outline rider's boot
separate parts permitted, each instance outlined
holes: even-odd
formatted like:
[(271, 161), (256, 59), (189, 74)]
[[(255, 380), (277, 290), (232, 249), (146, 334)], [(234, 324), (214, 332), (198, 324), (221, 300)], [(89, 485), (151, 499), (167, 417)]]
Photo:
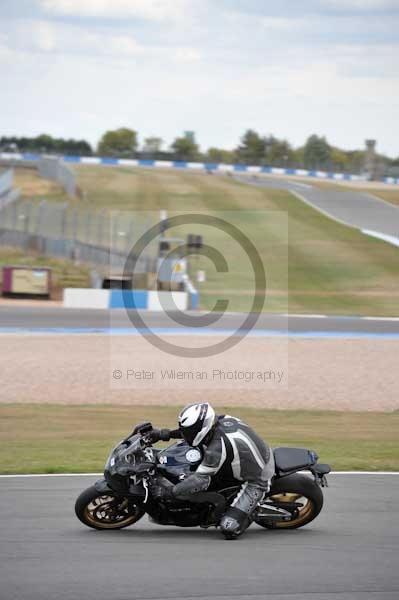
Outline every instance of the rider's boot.
[(222, 518), (220, 522), (220, 529), (226, 540), (235, 540), (244, 533), (251, 523), (251, 521), (247, 514), (240, 510), (234, 507), (230, 507)]

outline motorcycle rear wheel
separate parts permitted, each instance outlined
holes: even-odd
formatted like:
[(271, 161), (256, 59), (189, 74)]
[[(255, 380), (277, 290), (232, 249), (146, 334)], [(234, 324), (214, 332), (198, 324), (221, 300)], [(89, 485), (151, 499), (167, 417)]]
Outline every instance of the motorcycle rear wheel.
[(146, 512), (140, 506), (133, 504), (126, 498), (109, 495), (105, 495), (97, 490), (95, 486), (91, 486), (82, 492), (77, 499), (75, 505), (75, 513), (79, 520), (87, 526), (99, 530), (112, 530), (125, 528), (137, 522)]
[(253, 519), (257, 524), (268, 529), (297, 529), (306, 525), (315, 519), (320, 512), (323, 506), (323, 494), (320, 488), (310, 477), (301, 474), (297, 474), (288, 477), (279, 479), (274, 482), (272, 488), (272, 494), (268, 496), (265, 502), (271, 500), (280, 504), (283, 509), (285, 503), (299, 503), (303, 505), (297, 509), (297, 513), (291, 520), (271, 521), (263, 518)]

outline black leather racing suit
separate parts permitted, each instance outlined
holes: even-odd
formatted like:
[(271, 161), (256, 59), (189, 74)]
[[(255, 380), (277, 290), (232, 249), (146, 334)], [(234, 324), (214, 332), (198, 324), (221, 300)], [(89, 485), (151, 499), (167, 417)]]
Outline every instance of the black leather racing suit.
[[(196, 472), (174, 486), (172, 492), (173, 496), (179, 499), (198, 502), (197, 498), (211, 486), (214, 490), (233, 485), (241, 484), (241, 488), (233, 502), (221, 519), (220, 526), (223, 533), (228, 537), (235, 537), (244, 531), (250, 522), (250, 517), (259, 502), (270, 488), (270, 483), (275, 471), (273, 454), (269, 446), (247, 425), (237, 418), (226, 415), (219, 416), (211, 438), (203, 446), (203, 459)], [(170, 433), (170, 438), (181, 437), (177, 430)]]

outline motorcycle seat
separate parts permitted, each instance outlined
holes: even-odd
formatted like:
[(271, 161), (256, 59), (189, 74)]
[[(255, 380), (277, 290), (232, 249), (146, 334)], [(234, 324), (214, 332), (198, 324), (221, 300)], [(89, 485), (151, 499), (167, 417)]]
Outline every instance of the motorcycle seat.
[(317, 460), (317, 456), (315, 453), (303, 448), (298, 448), (280, 447), (273, 450), (276, 471), (284, 473), (308, 468), (314, 465)]

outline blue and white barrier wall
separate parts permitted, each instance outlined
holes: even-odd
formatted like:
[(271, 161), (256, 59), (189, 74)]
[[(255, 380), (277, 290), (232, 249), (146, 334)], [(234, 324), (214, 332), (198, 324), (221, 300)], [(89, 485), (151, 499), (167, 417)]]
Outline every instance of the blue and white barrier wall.
[[(187, 170), (195, 170), (220, 173), (235, 172), (255, 174), (266, 174), (317, 177), (315, 178), (349, 181), (356, 181), (365, 180), (365, 176), (350, 174), (312, 170), (285, 168), (279, 168), (264, 166), (252, 166), (239, 164), (206, 163), (200, 162), (178, 161), (167, 161), (136, 159), (120, 159), (109, 157), (95, 157), (73, 156), (66, 155), (58, 158), (60, 158), (66, 163), (71, 163), (91, 165), (144, 167), (147, 168), (171, 168)], [(41, 155), (29, 153), (0, 153), (0, 159), (14, 161), (37, 161), (41, 159)], [(399, 184), (399, 178), (387, 177), (382, 181), (392, 184)]]
[(160, 291), (134, 290), (112, 290), (81, 288), (64, 288), (63, 306), (67, 308), (96, 309), (111, 309), (132, 308), (152, 311), (177, 310), (182, 311), (197, 308), (199, 303), (199, 294), (193, 287), (191, 291), (172, 292)]

